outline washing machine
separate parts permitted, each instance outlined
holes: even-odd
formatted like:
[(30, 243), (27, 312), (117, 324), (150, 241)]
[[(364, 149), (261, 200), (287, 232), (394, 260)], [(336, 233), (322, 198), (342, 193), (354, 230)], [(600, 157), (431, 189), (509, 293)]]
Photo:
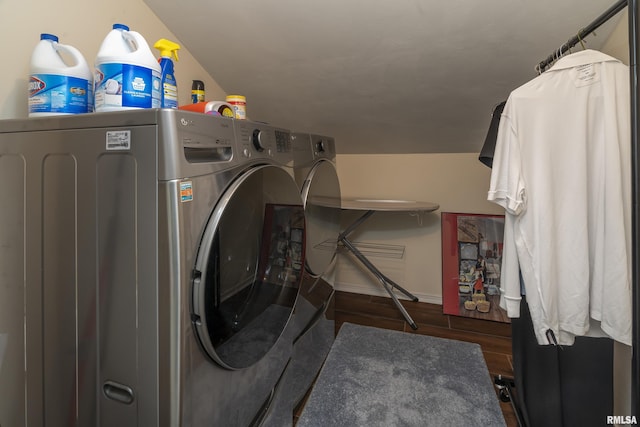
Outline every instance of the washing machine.
[(341, 195), (335, 160), (335, 140), (330, 137), (305, 133), (292, 133), (291, 140), (294, 161), (293, 166), (294, 176), (301, 192), (306, 220), (306, 238), (305, 267), (293, 316), (291, 329), (294, 334), (292, 358), (278, 386), (272, 409), (263, 426), (268, 427), (280, 427), (290, 425), (292, 419), (284, 414), (290, 414), (303, 399), (313, 383), (322, 366), (335, 338), (334, 273), (338, 237), (340, 230), (340, 201)]
[(290, 320), (304, 271), (305, 235), (304, 207), (296, 182), (281, 165), (290, 162), (290, 133), (285, 129), (182, 111), (161, 109), (4, 121), (0, 124), (0, 323), (0, 425), (5, 426), (238, 426), (259, 425), (268, 412), (278, 383), (290, 361), (294, 334)]

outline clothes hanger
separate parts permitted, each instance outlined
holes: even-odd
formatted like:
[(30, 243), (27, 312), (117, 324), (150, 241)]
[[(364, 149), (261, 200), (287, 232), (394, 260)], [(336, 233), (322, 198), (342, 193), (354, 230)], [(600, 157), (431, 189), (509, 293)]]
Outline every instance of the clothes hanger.
[(576, 36), (581, 45), (583, 50), (586, 50), (586, 48), (585, 44), (583, 40), (583, 37), (581, 37), (583, 30), (584, 29), (580, 29), (577, 34)]

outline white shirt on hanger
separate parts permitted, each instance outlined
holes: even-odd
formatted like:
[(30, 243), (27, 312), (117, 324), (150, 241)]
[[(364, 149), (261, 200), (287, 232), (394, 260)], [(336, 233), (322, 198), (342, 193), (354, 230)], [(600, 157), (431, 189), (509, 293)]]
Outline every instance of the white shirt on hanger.
[(520, 290), (519, 271), (522, 275), (537, 340), (541, 344), (550, 344), (547, 331), (552, 330), (559, 344), (572, 345), (576, 336), (605, 334), (627, 345), (631, 345), (631, 213), (629, 68), (611, 56), (592, 50), (585, 50), (562, 58), (549, 70), (512, 92), (502, 114), (495, 153), (488, 199), (504, 207), (506, 211), (501, 306), (507, 310), (509, 317), (519, 317)]

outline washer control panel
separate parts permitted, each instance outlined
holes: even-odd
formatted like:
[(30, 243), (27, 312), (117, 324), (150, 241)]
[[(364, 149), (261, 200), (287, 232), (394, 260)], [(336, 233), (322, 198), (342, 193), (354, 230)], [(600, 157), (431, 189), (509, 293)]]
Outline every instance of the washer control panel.
[(246, 158), (257, 159), (268, 159), (279, 163), (286, 164), (290, 162), (292, 158), (291, 142), (290, 131), (261, 123), (246, 121), (235, 120), (234, 124), (238, 146), (241, 155)]

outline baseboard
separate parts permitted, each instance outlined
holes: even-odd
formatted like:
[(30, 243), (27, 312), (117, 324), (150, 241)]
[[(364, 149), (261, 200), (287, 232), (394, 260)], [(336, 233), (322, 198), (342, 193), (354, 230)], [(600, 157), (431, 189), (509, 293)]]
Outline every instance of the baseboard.
[[(334, 287), (337, 291), (349, 292), (367, 295), (389, 297), (388, 293), (383, 289), (381, 285), (376, 286), (367, 284), (358, 284), (342, 282), (335, 282)], [(442, 305), (442, 295), (432, 295), (411, 291), (409, 291), (418, 298), (420, 302)], [(401, 292), (396, 291), (396, 294), (400, 300), (407, 299)]]

